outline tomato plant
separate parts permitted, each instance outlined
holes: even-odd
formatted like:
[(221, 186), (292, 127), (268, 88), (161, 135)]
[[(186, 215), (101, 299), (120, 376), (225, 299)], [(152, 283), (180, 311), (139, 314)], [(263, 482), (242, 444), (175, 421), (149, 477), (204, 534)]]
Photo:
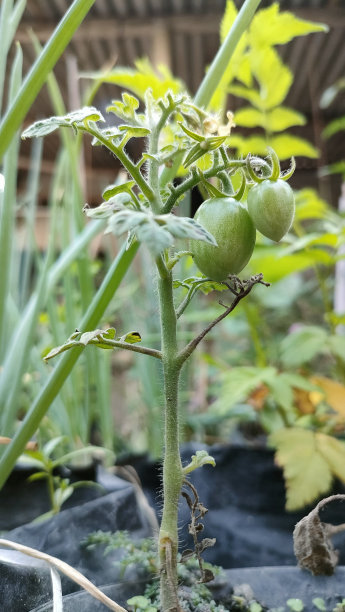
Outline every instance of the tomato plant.
[(200, 271), (214, 280), (222, 281), (230, 274), (238, 274), (248, 262), (254, 249), (256, 234), (254, 224), (245, 207), (232, 197), (219, 197), (205, 200), (196, 213), (195, 218), (202, 226), (214, 236), (218, 246), (199, 241), (192, 241), (192, 251), (194, 260)]

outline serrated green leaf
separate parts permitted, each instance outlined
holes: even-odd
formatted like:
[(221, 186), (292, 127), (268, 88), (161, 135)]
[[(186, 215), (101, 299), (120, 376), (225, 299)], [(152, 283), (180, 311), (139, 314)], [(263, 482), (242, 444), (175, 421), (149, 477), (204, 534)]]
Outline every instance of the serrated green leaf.
[(231, 137), (231, 147), (237, 150), (237, 155), (241, 157), (245, 157), (249, 154), (258, 155), (267, 155), (267, 147), (268, 143), (266, 137), (259, 135), (254, 135), (247, 138), (242, 137), (237, 134), (233, 134)]
[(273, 398), (277, 405), (282, 407), (287, 413), (292, 411), (294, 400), (294, 396), (292, 387), (290, 383), (289, 379), (284, 376), (284, 373), (276, 375), (278, 376), (273, 377), (268, 380), (267, 385), (271, 393), (272, 398)]
[(145, 242), (156, 255), (173, 244), (174, 238), (185, 238), (202, 240), (210, 244), (217, 245), (212, 235), (193, 219), (186, 217), (181, 217), (170, 214), (164, 215), (154, 215), (149, 211), (140, 211), (125, 209), (118, 212), (109, 219), (108, 227), (107, 231), (110, 231), (117, 235), (130, 231), (134, 232), (139, 242)]
[(261, 127), (270, 133), (282, 131), (294, 125), (304, 125), (306, 121), (305, 117), (300, 113), (285, 107), (280, 107), (264, 113), (257, 109), (250, 107), (244, 107), (235, 112), (234, 120), (236, 125), (250, 128), (257, 127)]
[(217, 246), (217, 243), (213, 236), (199, 223), (195, 219), (187, 217), (183, 217), (175, 215), (166, 215), (157, 217), (158, 220), (164, 218), (167, 228), (172, 235), (179, 238), (186, 238), (200, 240), (212, 245)]
[(84, 206), (84, 211), (88, 217), (95, 218), (107, 218), (113, 216), (117, 212), (121, 210), (125, 210), (126, 208), (132, 201), (131, 197), (129, 193), (125, 192), (126, 193), (119, 193), (114, 196), (110, 197), (109, 200), (94, 208), (91, 208), (87, 205)]
[(256, 102), (255, 106), (264, 111), (270, 110), (283, 103), (289, 91), (293, 81), (293, 74), (287, 65), (284, 64), (275, 48), (265, 47), (266, 48), (253, 50), (251, 54), (251, 67), (253, 74), (259, 85), (259, 101)]
[(90, 331), (80, 334), (80, 338), (71, 339), (69, 338), (66, 343), (51, 350), (44, 358), (45, 362), (56, 356), (68, 350), (77, 346), (86, 346), (89, 344), (96, 344), (99, 348), (112, 349), (106, 343), (102, 343), (102, 340), (110, 339), (114, 338), (115, 334), (114, 328), (109, 328), (108, 330), (104, 330), (100, 329)]
[(329, 209), (328, 204), (320, 198), (319, 194), (314, 189), (306, 188), (295, 192), (296, 209), (295, 218), (299, 221), (310, 219), (322, 219), (326, 217)]
[(306, 124), (306, 119), (304, 115), (292, 109), (286, 107), (280, 106), (279, 108), (275, 108), (267, 113), (267, 126), (268, 131), (273, 132), (277, 132), (282, 131), (289, 128), (293, 126), (301, 126)]
[(293, 243), (282, 250), (282, 255), (284, 256), (312, 246), (324, 246), (335, 250), (338, 245), (338, 236), (334, 234), (330, 233), (326, 233), (322, 234), (318, 233), (311, 233), (306, 235), (299, 238), (294, 239)]
[(281, 344), (281, 360), (286, 367), (297, 367), (311, 360), (318, 354), (324, 352), (328, 334), (325, 329), (317, 326), (304, 326), (301, 328), (291, 333), (284, 338)]
[(271, 137), (269, 144), (273, 148), (280, 159), (283, 160), (293, 157), (302, 156), (315, 159), (319, 156), (318, 150), (311, 144), (307, 141), (294, 135), (283, 134)]
[(240, 366), (242, 367), (233, 368), (220, 376), (221, 391), (217, 399), (212, 404), (210, 409), (213, 413), (222, 414), (227, 413), (232, 406), (236, 404), (243, 403), (254, 389), (258, 387), (263, 383), (268, 384), (277, 376), (277, 371), (275, 367), (259, 368), (248, 366)]
[(328, 343), (327, 343), (332, 354), (338, 357), (345, 362), (345, 341), (344, 336), (339, 336), (333, 335), (328, 338)]
[(251, 87), (246, 86), (242, 85), (232, 85), (228, 88), (228, 92), (235, 96), (242, 98), (250, 102), (253, 106), (257, 108), (261, 108), (261, 101), (260, 94), (258, 90)]
[(121, 132), (126, 132), (127, 141), (131, 138), (140, 138), (148, 136), (151, 132), (151, 130), (145, 127), (139, 127), (127, 125), (122, 125), (118, 127)]
[(321, 433), (316, 433), (317, 441), (317, 448), (328, 464), (334, 476), (335, 476), (343, 482), (345, 482), (345, 443), (331, 436)]
[(276, 462), (283, 468), (287, 491), (286, 509), (292, 511), (299, 509), (310, 503), (315, 499), (329, 490), (333, 480), (330, 466), (318, 448), (317, 436), (321, 435), (305, 429), (293, 427), (278, 430), (269, 435), (269, 443), (276, 448)]
[(265, 279), (269, 282), (275, 282), (287, 276), (287, 275), (313, 267), (317, 263), (321, 263), (324, 265), (333, 265), (335, 257), (326, 252), (316, 248), (308, 252), (300, 252), (283, 256), (282, 252), (284, 247), (275, 246), (274, 248), (257, 246), (253, 254), (248, 267), (254, 273), (258, 268), (263, 274)]
[(135, 62), (135, 68), (117, 67), (112, 71), (104, 75), (98, 72), (88, 73), (82, 73), (88, 78), (100, 79), (104, 82), (112, 83), (131, 91), (141, 99), (144, 100), (147, 90), (151, 89), (153, 97), (157, 100), (163, 97), (170, 90), (174, 95), (186, 89), (181, 80), (175, 78), (166, 66), (160, 65), (156, 70), (151, 64), (148, 59), (140, 59)]
[(188, 474), (198, 468), (208, 464), (215, 467), (216, 463), (213, 457), (209, 455), (206, 450), (198, 450), (195, 455), (192, 455), (191, 462), (183, 468), (184, 474)]
[(96, 330), (89, 331), (82, 334), (79, 340), (78, 344), (82, 344), (82, 345), (86, 346), (93, 340), (101, 336), (104, 330), (100, 329), (96, 329)]
[(329, 26), (301, 19), (287, 11), (279, 12), (279, 3), (275, 2), (269, 7), (260, 10), (256, 14), (250, 27), (250, 42), (253, 47), (261, 47), (284, 44), (290, 41), (297, 36), (302, 36), (314, 32), (327, 32)]
[(103, 191), (102, 196), (107, 202), (112, 197), (121, 193), (129, 193), (135, 184), (135, 181), (131, 180), (126, 182), (119, 185), (119, 184), (110, 185)]
[(94, 122), (101, 121), (105, 121), (102, 115), (95, 107), (85, 107), (81, 109), (74, 111), (63, 116), (55, 116), (42, 120), (36, 122), (27, 128), (22, 134), (22, 139), (34, 137), (42, 137), (54, 131), (60, 127), (73, 127), (77, 129), (80, 127), (85, 127), (85, 122), (90, 121)]
[(250, 128), (255, 127), (259, 127), (257, 126), (264, 127), (266, 124), (265, 115), (259, 110), (255, 108), (249, 107), (243, 107), (235, 112), (234, 116), (234, 120), (237, 126), (250, 127)]
[(140, 342), (141, 342), (141, 336), (139, 332), (135, 331), (132, 331), (127, 333), (120, 338), (120, 341), (125, 342), (130, 344), (134, 344)]

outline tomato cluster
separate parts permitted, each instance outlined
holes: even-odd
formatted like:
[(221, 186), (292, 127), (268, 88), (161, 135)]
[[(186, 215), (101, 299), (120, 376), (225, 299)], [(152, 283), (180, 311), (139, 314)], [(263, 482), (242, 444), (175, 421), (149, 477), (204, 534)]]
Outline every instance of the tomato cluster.
[(192, 241), (191, 249), (196, 265), (207, 276), (218, 281), (224, 280), (231, 274), (237, 274), (246, 266), (250, 259), (254, 248), (256, 236), (256, 229), (265, 236), (275, 241), (279, 241), (289, 230), (293, 221), (295, 210), (294, 193), (286, 181), (279, 177), (280, 171), (279, 162), (273, 151), (272, 176), (266, 179), (256, 177), (252, 170), (250, 174), (256, 184), (249, 190), (246, 209), (235, 197), (214, 197), (207, 200), (201, 205), (195, 216), (196, 220), (215, 237), (217, 247), (201, 241)]

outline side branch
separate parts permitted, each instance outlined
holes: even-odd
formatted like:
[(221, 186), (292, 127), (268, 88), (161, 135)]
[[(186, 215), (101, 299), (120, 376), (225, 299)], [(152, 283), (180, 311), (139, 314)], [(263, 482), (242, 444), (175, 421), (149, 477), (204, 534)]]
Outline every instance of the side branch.
[(181, 366), (190, 356), (203, 339), (218, 323), (224, 319), (234, 310), (241, 300), (249, 294), (255, 284), (262, 284), (269, 287), (270, 283), (263, 282), (263, 273), (259, 274), (255, 275), (246, 281), (242, 281), (235, 276), (230, 277), (230, 281), (225, 283), (231, 292), (235, 297), (231, 304), (227, 306), (220, 302), (221, 305), (225, 307), (225, 311), (215, 319), (196, 337), (186, 345), (178, 355), (178, 360)]
[[(162, 355), (161, 351), (151, 348), (142, 346), (138, 344), (130, 344), (129, 342), (125, 342), (107, 339), (102, 338), (101, 345), (106, 345), (115, 349), (123, 349), (139, 353), (148, 355), (154, 357), (158, 359), (162, 359)], [(94, 343), (91, 340), (90, 344)]]

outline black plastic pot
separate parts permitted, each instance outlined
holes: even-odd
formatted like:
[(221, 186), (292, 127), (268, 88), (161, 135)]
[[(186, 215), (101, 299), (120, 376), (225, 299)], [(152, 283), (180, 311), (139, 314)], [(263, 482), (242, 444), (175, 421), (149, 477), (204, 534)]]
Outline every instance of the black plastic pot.
[[(232, 593), (244, 598), (249, 603), (253, 598), (266, 608), (286, 607), (287, 600), (299, 598), (304, 605), (304, 612), (315, 612), (316, 608), (313, 603), (314, 598), (323, 598), (327, 610), (332, 610), (345, 596), (345, 567), (338, 567), (334, 575), (330, 577), (314, 576), (295, 567), (263, 567), (261, 568), (250, 568), (225, 570), (223, 576), (213, 585), (209, 585), (217, 603), (222, 603), (226, 606)], [(83, 591), (63, 597), (64, 612), (105, 612), (108, 608)], [(103, 592), (120, 605), (126, 607), (126, 601), (133, 596), (144, 592), (144, 584), (127, 582), (101, 588)], [(53, 612), (52, 601), (35, 608), (30, 612)]]
[[(267, 601), (267, 606), (283, 605), (288, 597), (328, 597), (327, 585), (335, 588), (337, 577), (344, 578), (344, 568), (337, 569), (334, 578), (314, 578), (292, 567), (296, 563), (293, 552), (292, 533), (296, 522), (309, 512), (310, 506), (299, 513), (286, 513), (285, 508), (285, 490), (282, 472), (274, 463), (273, 451), (232, 446), (207, 447), (190, 443), (182, 448), (182, 460), (185, 465), (197, 450), (206, 448), (216, 461), (216, 468), (205, 466), (191, 474), (191, 479), (198, 492), (201, 501), (210, 511), (205, 517), (203, 537), (217, 538), (216, 547), (206, 550), (203, 556), (206, 560), (226, 568), (235, 568), (229, 576), (229, 584), (253, 581), (254, 593), (258, 598), (271, 592), (280, 595), (279, 585), (285, 588), (284, 570), (287, 576), (295, 576), (300, 588), (293, 582), (282, 592), (283, 602), (278, 604)], [(81, 542), (89, 533), (97, 530), (110, 531), (126, 528), (135, 540), (153, 534), (150, 522), (133, 488), (128, 482), (111, 477), (106, 487), (116, 489), (112, 493), (65, 510), (43, 523), (31, 523), (5, 533), (7, 538), (60, 558), (79, 570), (97, 585), (117, 583), (120, 578), (119, 569), (114, 563), (122, 554), (119, 550), (104, 558), (102, 546), (92, 550), (82, 548)], [(46, 569), (23, 561), (19, 564), (3, 557), (0, 550), (0, 610), (11, 612), (28, 612), (51, 598), (51, 590)], [(135, 464), (147, 496), (159, 515), (161, 506), (160, 487), (160, 467), (145, 459)], [(190, 517), (187, 505), (182, 499), (180, 509), (180, 533), (181, 549), (193, 548), (188, 531)], [(344, 505), (335, 503), (321, 512), (320, 517), (324, 522), (344, 523)], [(340, 563), (345, 565), (345, 539), (340, 533), (335, 540), (336, 548), (340, 550)], [(63, 592), (66, 597), (79, 587), (62, 577)], [(265, 582), (262, 572), (267, 573), (274, 586), (257, 591)], [(249, 580), (248, 568), (258, 567), (258, 572)], [(140, 574), (125, 574), (129, 580), (140, 580)], [(345, 580), (343, 594), (337, 585), (336, 597), (345, 597)], [(335, 492), (343, 492), (344, 488), (336, 484)], [(256, 584), (256, 576), (261, 576)], [(12, 604), (9, 595), (13, 594)]]
[[(63, 511), (42, 523), (30, 523), (6, 533), (4, 538), (42, 551), (60, 559), (79, 571), (97, 585), (102, 584), (110, 584), (120, 579), (120, 567), (116, 563), (123, 555), (123, 550), (114, 551), (110, 556), (104, 557), (104, 547), (100, 546), (93, 549), (86, 548), (82, 543), (89, 534), (100, 529), (104, 531), (128, 530), (135, 540), (152, 535), (152, 530), (145, 512), (138, 501), (133, 486), (123, 480), (119, 489), (102, 497)], [(35, 607), (51, 598), (51, 582), (47, 566), (30, 558), (7, 549), (0, 549), (0, 609), (9, 612), (28, 612)], [(62, 580), (63, 593), (68, 594), (75, 591), (80, 587), (63, 575)], [(142, 570), (133, 567), (127, 579), (139, 580), (142, 576)]]
[[(205, 518), (203, 537), (216, 538), (216, 545), (206, 550), (203, 556), (208, 561), (226, 568), (295, 565), (296, 561), (293, 550), (292, 534), (296, 523), (316, 505), (317, 501), (297, 512), (286, 512), (285, 507), (286, 498), (283, 471), (274, 463), (274, 451), (270, 449), (231, 445), (215, 445), (211, 447), (195, 443), (190, 443), (183, 446), (181, 452), (182, 462), (186, 465), (197, 450), (205, 449), (216, 460), (216, 467), (206, 465), (190, 474), (190, 479), (196, 488), (201, 502), (210, 510)], [(145, 493), (159, 516), (161, 504), (160, 489), (160, 466), (144, 457), (133, 462), (141, 479)], [(193, 548), (191, 537), (188, 533), (189, 510), (185, 502), (181, 500), (179, 517), (180, 523), (180, 539), (182, 548)], [(335, 524), (345, 522), (343, 503), (334, 503), (321, 511), (321, 520)], [(345, 538), (340, 535), (335, 538), (336, 546), (340, 553), (340, 563), (345, 564)], [(345, 493), (345, 487), (337, 480), (330, 494)]]
[[(100, 612), (109, 611), (109, 608), (97, 600), (88, 593), (84, 592), (79, 592), (69, 595), (63, 597), (63, 608), (64, 612)], [(146, 584), (139, 581), (133, 582), (128, 581), (106, 586), (100, 587), (104, 594), (113, 600), (119, 605), (125, 607), (128, 599), (136, 595), (143, 594)], [(29, 612), (53, 612), (53, 602), (49, 601), (44, 604), (34, 608)]]

